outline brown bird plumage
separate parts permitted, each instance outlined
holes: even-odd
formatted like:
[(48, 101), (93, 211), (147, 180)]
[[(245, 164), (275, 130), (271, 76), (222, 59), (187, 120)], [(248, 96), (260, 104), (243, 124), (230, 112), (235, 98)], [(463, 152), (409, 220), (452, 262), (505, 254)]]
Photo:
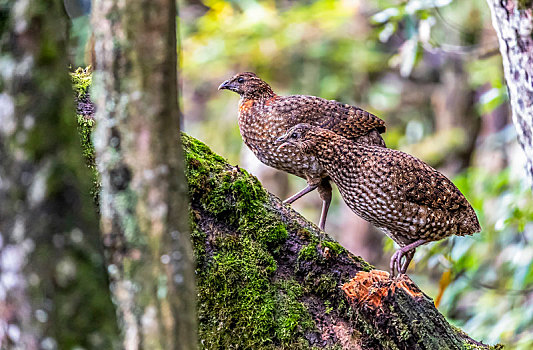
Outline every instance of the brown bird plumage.
[(311, 156), (300, 153), (294, 146), (288, 146), (279, 150), (275, 141), (292, 126), (303, 122), (322, 127), (328, 129), (353, 141), (385, 147), (384, 141), (379, 134), (385, 132), (385, 125), (383, 120), (357, 107), (318, 97), (301, 95), (283, 96), (276, 95), (268, 84), (252, 73), (247, 72), (238, 74), (220, 85), (219, 89), (227, 89), (238, 93), (241, 98), (239, 102), (239, 128), (245, 144), (251, 149), (261, 162), (277, 169), (282, 170), (306, 179), (309, 186), (284, 201), (290, 204), (304, 195), (317, 188), (323, 201), (322, 213), (319, 224), (320, 228), (324, 229), (327, 213), (331, 200), (331, 186), (327, 175), (316, 160)]
[[(283, 147), (288, 144), (296, 147), (304, 154), (314, 157), (321, 167), (338, 187), (343, 198), (349, 207), (358, 215), (382, 230), (401, 247), (392, 257), (390, 266), (393, 276), (396, 271), (405, 273), (416, 247), (425, 243), (442, 239), (451, 235), (470, 235), (481, 230), (475, 211), (461, 192), (449, 179), (419, 159), (400, 151), (355, 143), (331, 131), (305, 124), (298, 124), (277, 140)], [(406, 260), (402, 266), (401, 259), (405, 254)]]

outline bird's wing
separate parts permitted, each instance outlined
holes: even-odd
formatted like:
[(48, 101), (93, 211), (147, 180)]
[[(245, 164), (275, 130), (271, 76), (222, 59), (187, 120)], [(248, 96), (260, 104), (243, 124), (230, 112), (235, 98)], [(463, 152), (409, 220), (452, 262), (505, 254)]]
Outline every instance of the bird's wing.
[(385, 122), (376, 116), (357, 107), (313, 96), (294, 95), (279, 98), (276, 102), (276, 110), (284, 114), (290, 124), (293, 125), (303, 122), (309, 123), (332, 131), (348, 139), (354, 139), (367, 134), (375, 129), (380, 133), (386, 132)]
[(458, 210), (471, 206), (457, 187), (445, 176), (422, 161), (412, 156), (402, 152), (387, 149), (386, 164), (387, 168), (397, 171), (392, 171), (387, 175), (391, 181), (395, 182), (394, 187), (399, 189), (401, 193), (404, 193), (407, 201), (418, 204), (425, 205), (432, 208), (447, 210)]

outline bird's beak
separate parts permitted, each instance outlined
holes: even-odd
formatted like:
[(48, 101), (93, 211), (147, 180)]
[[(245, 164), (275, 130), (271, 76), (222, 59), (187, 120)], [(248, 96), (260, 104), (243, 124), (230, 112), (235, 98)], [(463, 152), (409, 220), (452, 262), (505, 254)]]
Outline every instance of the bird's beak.
[(231, 90), (233, 87), (231, 83), (230, 84), (230, 80), (227, 80), (223, 82), (218, 88), (218, 90), (221, 90), (226, 89)]
[(277, 147), (278, 151), (284, 148), (290, 144), (292, 144), (287, 140), (287, 136), (285, 135), (283, 135), (276, 139), (276, 143), (282, 143)]

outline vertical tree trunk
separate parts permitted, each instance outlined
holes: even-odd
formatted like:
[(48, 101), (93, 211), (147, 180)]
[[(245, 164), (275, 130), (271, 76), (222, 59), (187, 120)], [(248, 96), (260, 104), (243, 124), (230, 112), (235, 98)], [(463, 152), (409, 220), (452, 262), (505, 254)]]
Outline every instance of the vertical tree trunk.
[(487, 0), (491, 9), (493, 25), (498, 35), (506, 80), (510, 97), (513, 119), (518, 135), (519, 141), (526, 154), (527, 160), (527, 172), (533, 185), (533, 35), (533, 9), (532, 2), (524, 0), (519, 1), (515, 0), (498, 1), (494, 0)]
[(68, 75), (66, 57), (67, 24), (61, 0), (43, 2), (35, 0), (12, 2), (10, 14), (4, 6), (0, 11), (0, 29), (3, 33), (0, 43), (0, 304), (0, 348), (4, 349), (107, 348), (113, 347), (112, 340), (118, 333), (110, 299), (100, 246), (96, 216), (88, 194), (90, 177), (81, 159), (81, 151), (76, 129), (71, 83)]
[(176, 8), (174, 0), (138, 0), (134, 1), (98, 0), (94, 2), (92, 23), (95, 35), (96, 71), (94, 75), (94, 96), (97, 109), (95, 143), (98, 167), (102, 175), (101, 210), (101, 224), (115, 299), (124, 334), (123, 345), (125, 349), (194, 349), (197, 345), (194, 268), (188, 221), (187, 187), (184, 175), (183, 157), (179, 140), (179, 120), (177, 94)]

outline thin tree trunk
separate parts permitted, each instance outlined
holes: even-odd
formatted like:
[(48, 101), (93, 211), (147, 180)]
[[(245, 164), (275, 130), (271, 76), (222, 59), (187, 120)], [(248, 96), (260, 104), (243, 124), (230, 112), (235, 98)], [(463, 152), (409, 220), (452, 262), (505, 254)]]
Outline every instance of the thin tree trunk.
[(95, 143), (98, 166), (102, 176), (102, 188), (100, 201), (101, 223), (114, 295), (124, 334), (123, 345), (125, 349), (195, 349), (197, 344), (194, 267), (188, 220), (187, 186), (184, 175), (183, 157), (178, 137), (179, 127), (177, 92), (176, 9), (174, 0), (138, 0), (134, 1), (98, 0), (94, 2), (92, 22), (95, 35), (96, 71), (94, 75), (94, 95), (97, 109)]
[(526, 170), (533, 186), (533, 35), (533, 7), (531, 1), (524, 1), (508, 0), (504, 1), (496, 0), (487, 0), (491, 10), (493, 25), (498, 35), (504, 70), (510, 98), (513, 119), (518, 135), (518, 139), (527, 157)]
[(6, 8), (0, 9), (0, 29), (3, 33), (0, 44), (0, 287), (0, 349), (28, 349), (111, 348), (118, 331), (107, 286), (107, 280), (100, 249), (97, 220), (88, 194), (90, 177), (82, 161), (80, 144), (77, 136), (71, 85), (68, 75), (66, 58), (67, 24), (61, 0), (47, 1), (28, 0), (13, 2), (9, 13), (2, 13)]

